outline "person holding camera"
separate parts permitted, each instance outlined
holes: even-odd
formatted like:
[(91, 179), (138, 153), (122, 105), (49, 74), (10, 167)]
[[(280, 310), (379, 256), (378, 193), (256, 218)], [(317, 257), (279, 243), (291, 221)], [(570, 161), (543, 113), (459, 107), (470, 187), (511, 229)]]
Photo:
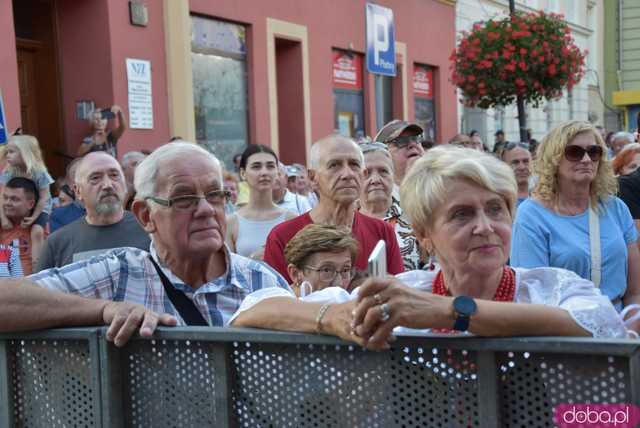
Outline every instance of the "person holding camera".
[[(120, 106), (114, 105), (109, 109), (97, 109), (92, 112), (89, 117), (92, 127), (92, 134), (84, 139), (78, 150), (77, 155), (80, 157), (90, 152), (99, 151), (103, 151), (108, 153), (117, 159), (117, 142), (127, 128), (126, 120)], [(108, 121), (117, 119), (117, 126), (111, 130), (107, 130)]]

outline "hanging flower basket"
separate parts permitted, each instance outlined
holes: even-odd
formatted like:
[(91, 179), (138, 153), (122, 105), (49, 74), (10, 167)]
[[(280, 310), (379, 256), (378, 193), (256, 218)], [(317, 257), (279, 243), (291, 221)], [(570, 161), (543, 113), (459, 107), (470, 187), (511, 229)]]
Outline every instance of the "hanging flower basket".
[(563, 89), (570, 89), (580, 81), (584, 74), (584, 62), (587, 51), (582, 51), (576, 46), (569, 27), (562, 15), (545, 13), (541, 11), (536, 13), (518, 13), (512, 18), (508, 17), (500, 20), (492, 20), (474, 24), (472, 32), (463, 32), (463, 36), (458, 46), (451, 55), (451, 81), (465, 94), (462, 102), (471, 107), (489, 108), (514, 103), (518, 95), (522, 95), (524, 101), (537, 107), (543, 99), (553, 99), (561, 96)]

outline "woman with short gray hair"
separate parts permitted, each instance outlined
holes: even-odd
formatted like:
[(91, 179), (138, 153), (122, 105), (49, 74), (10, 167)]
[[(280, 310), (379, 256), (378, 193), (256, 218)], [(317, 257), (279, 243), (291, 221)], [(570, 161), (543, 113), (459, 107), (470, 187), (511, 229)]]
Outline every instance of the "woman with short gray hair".
[(372, 217), (381, 219), (394, 226), (395, 233), (399, 246), (405, 270), (419, 269), (422, 265), (420, 251), (413, 231), (402, 215), (400, 207), (394, 201), (392, 197), (393, 187), (394, 168), (393, 161), (386, 144), (378, 142), (366, 142), (358, 144), (364, 156), (365, 170), (365, 178), (362, 187), (360, 201), (360, 212)]

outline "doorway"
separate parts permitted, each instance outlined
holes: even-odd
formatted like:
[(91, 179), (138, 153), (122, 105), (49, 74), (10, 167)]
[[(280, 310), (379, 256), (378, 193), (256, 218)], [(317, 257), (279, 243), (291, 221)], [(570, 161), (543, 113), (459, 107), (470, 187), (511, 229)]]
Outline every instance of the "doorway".
[(63, 117), (61, 113), (60, 78), (58, 63), (58, 53), (56, 25), (56, 9), (54, 0), (13, 0), (13, 5), (21, 112), (22, 132), (36, 137), (39, 141), (44, 159), (50, 174), (55, 177), (64, 175), (66, 162), (68, 162), (63, 134)]

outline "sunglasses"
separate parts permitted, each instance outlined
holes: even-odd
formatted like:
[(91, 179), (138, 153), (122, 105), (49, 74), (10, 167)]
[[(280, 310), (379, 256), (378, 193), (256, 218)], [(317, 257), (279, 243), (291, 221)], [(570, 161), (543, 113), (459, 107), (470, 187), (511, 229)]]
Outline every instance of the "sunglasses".
[(568, 161), (577, 162), (581, 161), (586, 153), (593, 162), (598, 161), (602, 158), (603, 151), (602, 147), (598, 145), (591, 145), (586, 148), (576, 145), (569, 145), (565, 147), (564, 153), (565, 157)]
[(407, 136), (398, 137), (394, 139), (387, 142), (387, 144), (391, 144), (394, 145), (400, 149), (404, 148), (415, 142), (415, 143), (420, 144), (422, 143), (422, 139), (420, 135), (413, 135)]

